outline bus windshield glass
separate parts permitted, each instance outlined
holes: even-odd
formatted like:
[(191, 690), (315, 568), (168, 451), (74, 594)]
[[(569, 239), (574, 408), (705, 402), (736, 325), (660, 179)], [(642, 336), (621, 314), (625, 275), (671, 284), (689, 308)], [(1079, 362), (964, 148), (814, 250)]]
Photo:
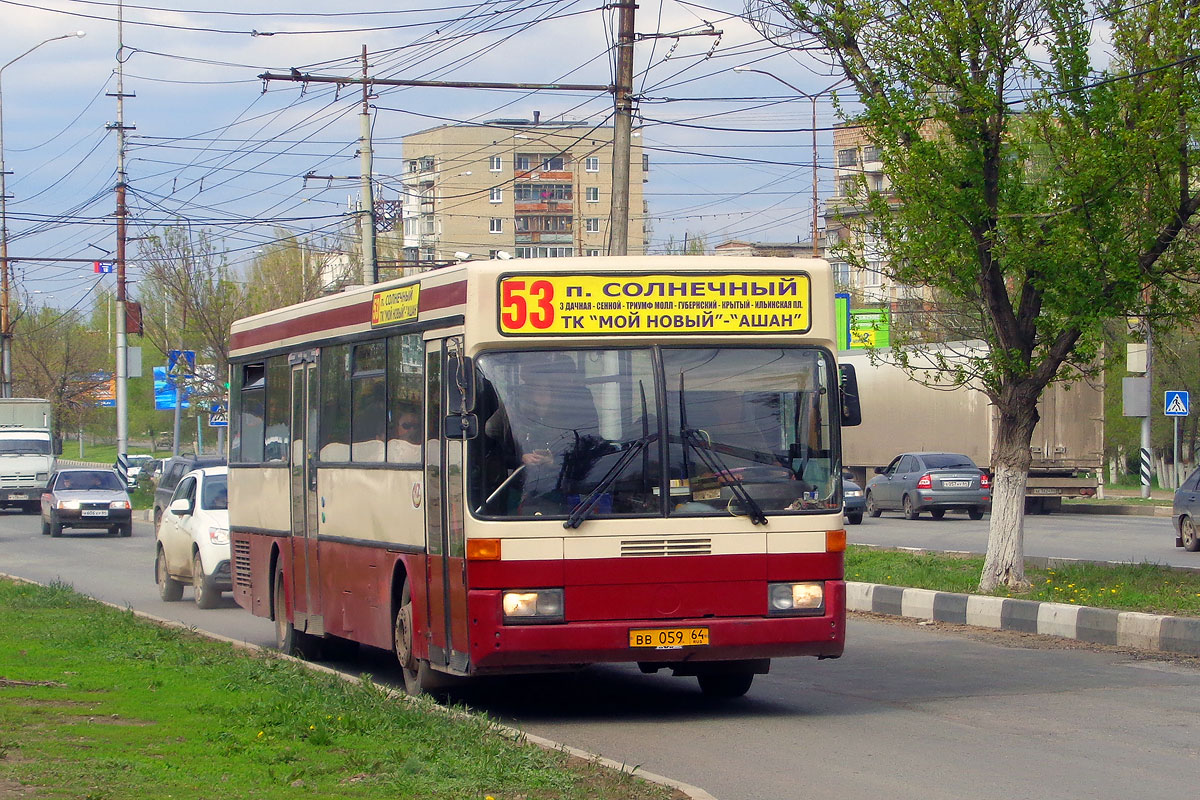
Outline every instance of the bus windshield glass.
[(732, 515), (763, 522), (765, 514), (829, 512), (840, 507), (840, 466), (832, 438), (829, 376), (835, 374), (829, 356), (818, 348), (665, 347), (652, 349), (592, 349), (488, 353), (478, 356), (480, 435), (472, 442), (470, 500), (472, 511), (483, 517), (562, 517), (573, 527), (584, 519), (619, 516)]

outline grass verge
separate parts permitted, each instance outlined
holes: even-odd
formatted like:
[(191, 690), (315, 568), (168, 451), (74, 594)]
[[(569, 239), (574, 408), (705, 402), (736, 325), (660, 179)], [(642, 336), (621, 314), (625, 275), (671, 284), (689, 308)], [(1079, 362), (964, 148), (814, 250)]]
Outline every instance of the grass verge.
[(65, 585), (42, 587), (0, 580), (0, 729), (0, 796), (76, 797), (97, 800), (156, 798), (422, 798), (520, 800), (563, 798), (659, 800), (672, 796), (670, 790), (558, 753), (519, 744), (491, 728), (486, 718), (441, 714), (430, 704), (398, 701), (370, 682), (353, 684), (268, 655), (251, 655), (178, 629), (161, 627), (78, 595)]
[[(1200, 616), (1200, 573), (1170, 569), (1153, 563), (1111, 566), (1084, 564), (1046, 568), (1026, 567), (1026, 575), (1033, 588), (1027, 593), (1019, 594), (1003, 589), (991, 593), (996, 596), (1183, 616)], [(930, 553), (907, 553), (848, 545), (846, 552), (845, 572), (847, 580), (960, 593), (977, 593), (984, 560), (982, 556), (964, 557)]]

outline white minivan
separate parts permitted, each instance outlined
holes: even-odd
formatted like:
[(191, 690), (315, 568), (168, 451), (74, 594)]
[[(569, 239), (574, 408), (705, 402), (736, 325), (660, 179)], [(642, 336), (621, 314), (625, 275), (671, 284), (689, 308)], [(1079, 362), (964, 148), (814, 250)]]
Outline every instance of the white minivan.
[(231, 590), (230, 547), (227, 493), (227, 466), (216, 466), (192, 470), (181, 478), (162, 517), (157, 530), (155, 573), (161, 599), (174, 602), (181, 599), (184, 583), (192, 584), (196, 606), (207, 609), (217, 606), (223, 591)]

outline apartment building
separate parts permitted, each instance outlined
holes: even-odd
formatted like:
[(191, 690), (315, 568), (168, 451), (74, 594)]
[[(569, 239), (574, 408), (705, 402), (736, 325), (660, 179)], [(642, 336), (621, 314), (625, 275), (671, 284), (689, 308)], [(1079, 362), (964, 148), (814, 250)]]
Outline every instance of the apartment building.
[[(461, 260), (464, 254), (477, 259), (607, 255), (609, 251), (609, 221), (612, 192), (613, 128), (580, 122), (542, 121), (537, 113), (533, 119), (500, 119), (477, 125), (461, 124), (438, 126), (403, 138), (403, 266), (420, 267)], [(630, 218), (627, 251), (632, 255), (644, 252), (646, 214), (642, 188), (649, 168), (636, 132), (630, 157)]]
[[(863, 128), (842, 122), (834, 127), (834, 164), (835, 194), (826, 201), (824, 219), (830, 259), (839, 284), (849, 289), (860, 303), (893, 304), (908, 301), (926, 301), (928, 292), (923, 288), (897, 284), (887, 276), (887, 265), (881, 244), (864, 227), (868, 219), (865, 202), (868, 191), (888, 193), (891, 183), (883, 169), (878, 148), (870, 144)], [(866, 267), (853, 268), (838, 256), (838, 251), (847, 249), (860, 254)]]

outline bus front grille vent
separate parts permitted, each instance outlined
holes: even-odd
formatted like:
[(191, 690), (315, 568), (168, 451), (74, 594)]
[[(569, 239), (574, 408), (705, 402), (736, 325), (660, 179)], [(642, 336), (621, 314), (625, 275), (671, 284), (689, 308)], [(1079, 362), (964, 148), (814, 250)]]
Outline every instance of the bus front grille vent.
[(233, 576), (235, 584), (248, 588), (252, 586), (251, 571), (250, 542), (242, 540), (233, 540)]
[(698, 555), (706, 555), (711, 554), (711, 538), (677, 538), (675, 539), (644, 539), (622, 540), (621, 545), (621, 557), (652, 557)]

